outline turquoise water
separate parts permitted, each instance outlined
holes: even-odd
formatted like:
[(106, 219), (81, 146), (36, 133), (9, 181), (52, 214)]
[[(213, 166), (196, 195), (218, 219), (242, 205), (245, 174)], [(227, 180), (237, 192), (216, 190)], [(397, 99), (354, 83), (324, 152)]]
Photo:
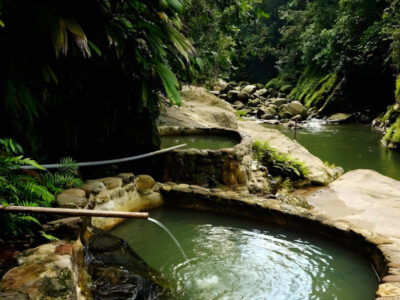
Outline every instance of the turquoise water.
[(201, 149), (208, 149), (215, 150), (225, 148), (230, 148), (234, 146), (239, 143), (239, 140), (235, 138), (227, 136), (215, 135), (179, 135), (175, 136), (161, 136), (161, 148), (163, 149), (167, 148), (181, 144), (188, 144), (184, 149), (194, 148)]
[[(310, 151), (311, 153), (328, 162), (343, 167), (345, 171), (356, 169), (371, 169), (389, 177), (400, 180), (400, 152), (393, 151), (386, 148), (380, 142), (382, 134), (372, 129), (368, 125), (360, 124), (325, 124), (318, 121), (311, 121), (306, 128), (297, 130), (297, 141)], [(263, 125), (267, 127), (278, 129), (292, 139), (294, 135), (294, 130), (290, 130), (281, 126)]]
[(374, 298), (378, 283), (378, 279), (369, 261), (353, 252), (335, 243), (304, 233), (270, 226), (243, 218), (166, 207), (151, 211), (149, 216), (162, 222), (175, 236), (190, 260), (185, 262), (182, 254), (168, 235), (155, 224), (144, 220), (133, 220), (125, 222), (114, 229), (112, 233), (128, 241), (132, 248), (152, 267), (159, 271), (172, 284), (172, 289), (164, 299), (227, 299), (231, 300), (242, 299), (301, 300), (312, 299), (366, 300)]

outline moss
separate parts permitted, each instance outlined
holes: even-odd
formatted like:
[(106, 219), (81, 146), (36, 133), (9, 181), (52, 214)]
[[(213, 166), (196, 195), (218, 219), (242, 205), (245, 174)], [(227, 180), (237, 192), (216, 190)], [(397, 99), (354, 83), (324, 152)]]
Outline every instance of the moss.
[(246, 115), (248, 113), (245, 111), (239, 110), (238, 109), (235, 113), (237, 117), (242, 117)]
[(388, 143), (400, 143), (400, 117), (398, 117), (395, 123), (393, 123), (387, 131), (384, 137), (384, 140)]
[(384, 122), (390, 119), (390, 118), (394, 111), (394, 105), (392, 105), (388, 107), (386, 112), (381, 119), (382, 122)]
[(400, 103), (400, 76), (399, 74), (396, 80), (396, 86), (395, 95), (396, 101)]
[(319, 107), (324, 106), (326, 102), (331, 100), (332, 96), (338, 85), (338, 77), (337, 73), (332, 73), (327, 75), (323, 75), (315, 74), (310, 70), (306, 70), (302, 75), (299, 80), (296, 86), (289, 95), (289, 97), (300, 101), (304, 103), (307, 108), (314, 107)]
[(268, 142), (261, 143), (260, 141), (253, 142), (253, 149), (255, 158), (268, 168), (269, 173), (273, 176), (280, 176), (294, 180), (300, 180), (306, 178), (309, 173), (308, 169), (303, 162), (299, 161), (279, 152), (270, 146)]
[(271, 88), (275, 90), (279, 90), (281, 86), (281, 83), (279, 77), (275, 78), (274, 78), (269, 81), (265, 86), (266, 90), (267, 89)]
[(293, 89), (293, 85), (286, 84), (286, 85), (281, 86), (280, 91), (281, 92), (285, 94), (289, 94)]

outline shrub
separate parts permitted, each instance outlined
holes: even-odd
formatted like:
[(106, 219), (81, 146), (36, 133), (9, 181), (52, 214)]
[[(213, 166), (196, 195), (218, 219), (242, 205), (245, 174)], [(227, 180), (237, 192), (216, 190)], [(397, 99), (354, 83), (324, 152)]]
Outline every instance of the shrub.
[[(82, 184), (82, 181), (76, 177), (77, 164), (70, 159), (64, 159), (60, 166), (60, 170), (54, 174), (48, 172), (40, 174), (33, 172), (24, 171), (20, 167), (24, 165), (30, 165), (35, 167), (40, 170), (45, 171), (45, 169), (38, 164), (32, 159), (24, 157), (22, 147), (11, 138), (0, 139), (0, 201), (3, 206), (37, 206), (49, 207), (55, 202), (55, 194), (60, 192), (65, 188), (78, 186)], [(28, 235), (33, 238), (35, 230), (39, 229), (41, 224), (38, 217), (34, 217), (27, 214), (9, 214), (0, 214), (3, 224), (8, 225), (4, 228), (3, 235), (25, 236)], [(41, 233), (46, 238), (54, 239), (54, 237)]]

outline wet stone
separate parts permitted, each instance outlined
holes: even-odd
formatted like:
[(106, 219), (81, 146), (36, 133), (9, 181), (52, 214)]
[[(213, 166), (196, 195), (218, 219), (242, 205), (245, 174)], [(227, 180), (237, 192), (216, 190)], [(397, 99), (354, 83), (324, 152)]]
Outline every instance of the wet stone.
[(122, 185), (122, 180), (121, 178), (113, 177), (110, 177), (106, 178), (102, 178), (101, 181), (105, 184), (107, 189), (110, 190), (115, 188), (123, 186)]
[(105, 187), (104, 183), (99, 180), (88, 180), (81, 188), (88, 194), (92, 193), (93, 194), (98, 194), (103, 191), (106, 190), (106, 185)]
[(130, 184), (128, 183), (133, 183), (135, 179), (135, 177), (133, 173), (121, 173), (117, 175), (117, 177), (122, 179), (122, 184), (125, 185)]

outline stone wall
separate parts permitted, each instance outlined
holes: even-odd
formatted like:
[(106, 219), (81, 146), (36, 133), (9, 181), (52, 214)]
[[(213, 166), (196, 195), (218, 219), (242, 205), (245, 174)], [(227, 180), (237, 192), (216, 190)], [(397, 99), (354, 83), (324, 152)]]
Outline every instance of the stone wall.
[(251, 164), (251, 137), (233, 130), (218, 128), (206, 128), (198, 127), (194, 128), (178, 127), (163, 127), (159, 127), (160, 136), (189, 135), (216, 135), (227, 136), (237, 138), (238, 143), (235, 147), (215, 150), (201, 149), (179, 149), (171, 151), (165, 154), (161, 162), (162, 174), (162, 178), (164, 182), (172, 181), (177, 182), (194, 183), (202, 185), (215, 185), (222, 184), (233, 187), (236, 186), (246, 186), (251, 176), (250, 168)]
[[(93, 180), (89, 180), (79, 189), (72, 189), (64, 191), (57, 196), (57, 202), (60, 207), (87, 207), (95, 210), (116, 211), (135, 212), (152, 208), (162, 205), (162, 200), (158, 188), (153, 178), (147, 175), (139, 175), (136, 177), (131, 173), (123, 173), (114, 177), (110, 177)], [(124, 219), (116, 218), (110, 218), (92, 217), (92, 225), (103, 230), (107, 230), (122, 222)]]

